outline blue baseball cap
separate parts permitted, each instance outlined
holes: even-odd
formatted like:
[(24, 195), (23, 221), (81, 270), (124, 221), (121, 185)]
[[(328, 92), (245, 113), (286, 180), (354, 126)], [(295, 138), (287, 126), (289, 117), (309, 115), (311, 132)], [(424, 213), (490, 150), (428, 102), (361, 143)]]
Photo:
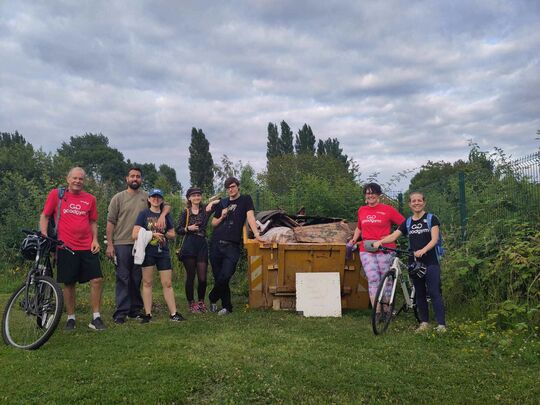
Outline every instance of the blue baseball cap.
[(162, 198), (164, 198), (163, 193), (160, 189), (154, 188), (156, 189), (152, 189), (149, 193), (149, 197), (155, 196), (157, 195), (161, 197)]

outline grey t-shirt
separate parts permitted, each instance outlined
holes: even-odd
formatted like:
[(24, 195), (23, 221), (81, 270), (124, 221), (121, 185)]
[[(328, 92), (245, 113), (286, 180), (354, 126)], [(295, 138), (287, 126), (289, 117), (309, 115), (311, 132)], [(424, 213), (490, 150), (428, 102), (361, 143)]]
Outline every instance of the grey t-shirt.
[(125, 190), (114, 195), (109, 204), (108, 211), (107, 221), (115, 225), (113, 236), (113, 243), (117, 245), (130, 245), (134, 243), (132, 239), (132, 231), (139, 213), (147, 208), (148, 193), (140, 189), (135, 192), (129, 192)]

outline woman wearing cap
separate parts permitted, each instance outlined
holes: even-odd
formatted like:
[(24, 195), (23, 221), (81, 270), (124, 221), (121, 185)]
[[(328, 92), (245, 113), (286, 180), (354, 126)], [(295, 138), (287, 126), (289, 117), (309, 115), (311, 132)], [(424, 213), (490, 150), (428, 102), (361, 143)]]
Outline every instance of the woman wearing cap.
[(416, 331), (421, 332), (427, 330), (429, 326), (428, 322), (429, 314), (427, 299), (427, 294), (429, 294), (438, 324), (434, 331), (441, 332), (446, 332), (444, 303), (441, 292), (440, 266), (435, 247), (439, 241), (440, 221), (433, 213), (430, 218), (425, 210), (426, 202), (424, 194), (415, 190), (409, 196), (409, 206), (414, 214), (401, 224), (398, 229), (391, 234), (373, 243), (373, 247), (377, 248), (384, 243), (394, 242), (402, 235), (408, 236), (410, 249), (414, 252), (414, 258), (409, 258), (409, 264), (414, 264), (415, 258), (427, 267), (425, 276), (420, 278), (416, 277), (412, 278), (416, 293), (416, 300), (421, 323)]
[[(214, 205), (220, 201), (216, 200), (206, 205), (202, 203), (202, 190), (196, 187), (188, 188), (186, 195), (187, 203), (186, 208), (180, 215), (177, 232), (184, 237), (179, 253), (179, 258), (183, 263), (186, 270), (185, 292), (189, 307), (190, 312), (195, 313), (206, 313), (205, 297), (207, 282), (208, 254), (208, 246), (206, 238), (206, 229), (209, 215)], [(198, 283), (197, 290), (198, 302), (194, 301), (194, 287), (195, 275), (197, 275)]]
[(148, 201), (148, 208), (140, 212), (137, 218), (132, 234), (134, 241), (138, 238), (140, 231), (147, 231), (152, 232), (151, 239), (146, 247), (144, 260), (142, 264), (142, 268), (143, 290), (142, 295), (145, 313), (142, 318), (141, 323), (147, 323), (151, 321), (152, 317), (152, 295), (153, 273), (155, 266), (158, 269), (163, 289), (163, 294), (170, 314), (169, 319), (176, 322), (184, 320), (181, 314), (177, 312), (174, 294), (172, 286), (172, 265), (168, 245), (168, 239), (173, 239), (175, 236), (174, 225), (168, 213), (165, 218), (166, 228), (163, 233), (157, 230), (155, 225), (164, 207), (164, 200), (162, 191), (158, 189), (154, 189), (150, 191)]
[[(405, 219), (394, 207), (381, 203), (380, 198), (382, 191), (380, 185), (373, 183), (367, 183), (363, 189), (366, 205), (362, 206), (358, 209), (358, 224), (352, 239), (349, 244), (356, 244), (361, 236), (363, 240), (379, 240), (390, 233), (392, 225), (400, 225)], [(360, 257), (364, 271), (368, 280), (368, 286), (370, 299), (373, 306), (377, 289), (381, 278), (391, 266), (394, 255), (392, 253), (374, 252), (367, 252), (363, 244), (359, 244), (360, 250)], [(396, 247), (395, 243), (384, 245), (392, 248)]]

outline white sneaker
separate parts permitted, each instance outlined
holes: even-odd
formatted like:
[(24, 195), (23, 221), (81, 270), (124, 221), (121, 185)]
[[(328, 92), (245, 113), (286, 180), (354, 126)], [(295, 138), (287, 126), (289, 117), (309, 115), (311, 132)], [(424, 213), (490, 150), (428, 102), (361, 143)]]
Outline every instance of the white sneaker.
[(415, 331), (417, 333), (421, 333), (427, 331), (429, 328), (429, 324), (426, 322), (421, 322), (419, 326)]
[(228, 315), (232, 312), (229, 311), (225, 308), (224, 308), (222, 309), (218, 312), (219, 317), (220, 316), (223, 316)]
[(214, 313), (218, 312), (218, 307), (216, 303), (210, 303), (210, 312)]
[(445, 325), (438, 325), (435, 329), (434, 328), (435, 332), (439, 333), (443, 333), (447, 332), (447, 329)]

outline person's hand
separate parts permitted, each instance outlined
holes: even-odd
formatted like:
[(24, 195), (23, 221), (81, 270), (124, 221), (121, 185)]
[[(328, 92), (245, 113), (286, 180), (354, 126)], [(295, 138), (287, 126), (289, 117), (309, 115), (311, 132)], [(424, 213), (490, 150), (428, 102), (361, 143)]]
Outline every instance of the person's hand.
[(91, 246), (91, 250), (92, 254), (97, 254), (100, 250), (100, 246), (98, 241), (97, 240), (93, 240)]
[(418, 250), (414, 252), (414, 256), (418, 258), (423, 256), (426, 252), (425, 249), (422, 249)]
[(161, 232), (165, 229), (166, 224), (165, 223), (165, 218), (164, 216), (160, 216), (154, 224), (154, 229), (155, 229)]
[(114, 248), (114, 246), (109, 242), (106, 249), (106, 255), (110, 260), (114, 260), (115, 253)]
[(255, 235), (255, 239), (259, 242), (261, 243), (265, 243), (266, 242), (262, 237), (260, 234), (256, 234), (258, 235)]
[(372, 246), (377, 249), (380, 249), (378, 248), (382, 245), (381, 241), (377, 241), (373, 242)]
[(152, 236), (153, 236), (154, 240), (155, 239), (160, 243), (162, 243), (165, 239), (165, 235), (159, 232), (153, 232)]
[(356, 244), (358, 242), (356, 242), (352, 239), (351, 239), (347, 242), (347, 246), (348, 245), (352, 246)]
[(199, 230), (199, 226), (196, 224), (195, 224), (188, 226), (188, 228), (187, 229), (191, 231), (195, 232)]
[(228, 214), (229, 210), (228, 207), (222, 210), (220, 219), (222, 220), (226, 218)]

